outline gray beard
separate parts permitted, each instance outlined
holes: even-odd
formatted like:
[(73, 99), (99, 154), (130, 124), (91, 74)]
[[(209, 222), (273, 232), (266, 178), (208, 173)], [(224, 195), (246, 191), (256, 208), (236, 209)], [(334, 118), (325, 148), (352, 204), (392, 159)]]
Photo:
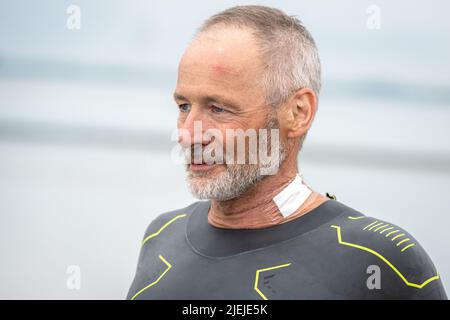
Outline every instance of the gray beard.
[(225, 165), (225, 170), (219, 174), (212, 177), (194, 175), (192, 172), (188, 171), (187, 183), (189, 189), (193, 196), (199, 199), (213, 199), (219, 201), (226, 201), (240, 196), (257, 183), (262, 180), (264, 176), (260, 174), (260, 168), (256, 165), (237, 165)]
[[(211, 177), (209, 172), (201, 173), (196, 173), (189, 170), (189, 165), (186, 166), (187, 174), (187, 182), (188, 188), (194, 197), (201, 199), (211, 199), (219, 201), (224, 201), (236, 198), (242, 195), (259, 182), (264, 179), (265, 175), (261, 174), (262, 164), (224, 164), (225, 170)], [(280, 167), (287, 156), (287, 151), (284, 145), (280, 143), (279, 150), (279, 161)], [(266, 126), (267, 130), (274, 129), (278, 129), (278, 123), (276, 118), (270, 117)], [(268, 143), (270, 136), (267, 139), (264, 143)]]

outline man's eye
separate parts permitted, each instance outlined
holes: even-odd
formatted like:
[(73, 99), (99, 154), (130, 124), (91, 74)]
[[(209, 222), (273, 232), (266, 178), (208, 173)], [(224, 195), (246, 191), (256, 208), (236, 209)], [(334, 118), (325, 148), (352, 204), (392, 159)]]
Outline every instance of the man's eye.
[(222, 113), (226, 111), (225, 109), (215, 106), (211, 106), (211, 110), (215, 113)]
[(180, 104), (179, 107), (180, 111), (183, 112), (188, 112), (190, 109), (190, 105), (188, 104)]

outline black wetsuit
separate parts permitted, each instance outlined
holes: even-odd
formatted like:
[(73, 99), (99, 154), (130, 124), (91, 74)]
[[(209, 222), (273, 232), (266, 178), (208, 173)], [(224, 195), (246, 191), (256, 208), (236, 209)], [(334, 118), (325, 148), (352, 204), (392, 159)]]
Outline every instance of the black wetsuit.
[(126, 299), (447, 299), (439, 274), (425, 251), (413, 237), (401, 228), (387, 222), (367, 216), (335, 200), (328, 200), (303, 216), (286, 223), (256, 230), (242, 229), (237, 230), (217, 228), (208, 223), (207, 217), (210, 201), (197, 202), (186, 208), (160, 215), (148, 227), (142, 245), (136, 274)]

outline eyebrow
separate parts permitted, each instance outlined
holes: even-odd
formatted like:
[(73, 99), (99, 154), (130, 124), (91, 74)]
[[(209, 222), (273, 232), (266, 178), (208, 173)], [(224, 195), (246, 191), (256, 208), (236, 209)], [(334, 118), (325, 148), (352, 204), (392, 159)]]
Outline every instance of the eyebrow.
[(183, 96), (180, 94), (176, 92), (173, 94), (173, 98), (176, 100), (183, 100), (188, 101), (188, 99), (187, 99)]
[[(213, 102), (216, 102), (230, 108), (237, 110), (241, 110), (241, 108), (239, 107), (233, 102), (229, 100), (219, 96), (215, 95), (209, 95), (207, 96), (202, 96), (200, 100), (205, 104)], [(188, 99), (182, 95), (176, 92), (175, 92), (173, 96), (175, 100), (180, 100), (189, 101), (189, 99)]]

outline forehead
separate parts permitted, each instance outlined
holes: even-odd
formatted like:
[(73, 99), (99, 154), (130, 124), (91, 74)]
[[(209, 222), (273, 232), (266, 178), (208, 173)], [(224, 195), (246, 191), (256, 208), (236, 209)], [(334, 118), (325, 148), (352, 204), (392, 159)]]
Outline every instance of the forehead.
[(198, 36), (187, 48), (181, 60), (178, 71), (177, 91), (182, 90), (188, 91), (192, 89), (198, 92), (203, 89), (225, 91), (236, 93), (258, 87), (262, 65), (255, 42), (251, 33), (242, 29), (224, 28), (220, 30), (208, 31)]

